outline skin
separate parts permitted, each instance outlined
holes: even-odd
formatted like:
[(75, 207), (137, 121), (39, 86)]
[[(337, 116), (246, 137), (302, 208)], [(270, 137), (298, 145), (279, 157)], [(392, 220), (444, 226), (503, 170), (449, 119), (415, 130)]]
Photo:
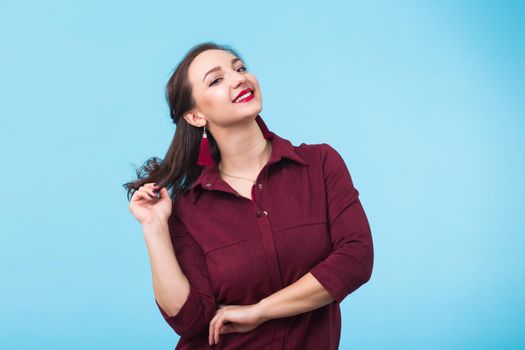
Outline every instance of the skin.
[(329, 293), (309, 271), (298, 280), (292, 284), (274, 293), (255, 304), (247, 305), (226, 305), (220, 304), (220, 307), (211, 321), (209, 328), (209, 340), (210, 346), (219, 342), (220, 334), (224, 334), (236, 332), (247, 332), (252, 330), (261, 324), (269, 320), (297, 315), (313, 310), (326, 305), (334, 301), (334, 298)]
[[(194, 109), (184, 114), (185, 121), (198, 128), (205, 126), (213, 135), (221, 153), (220, 169), (229, 174), (255, 179), (271, 154), (271, 150), (254, 118), (262, 111), (262, 99), (257, 78), (243, 68), (243, 62), (230, 63), (235, 56), (228, 52), (221, 50), (208, 50), (199, 54), (189, 67), (188, 77), (196, 104)], [(218, 344), (220, 334), (238, 332), (242, 333), (249, 332), (268, 320), (296, 315), (324, 306), (334, 300), (326, 290), (311, 273), (307, 273), (299, 280), (254, 304), (248, 305), (232, 305), (218, 304), (218, 308), (209, 326), (209, 345)], [(166, 221), (171, 212), (171, 201), (165, 188), (160, 188), (149, 183), (138, 189), (132, 198), (129, 209), (142, 224), (155, 226), (158, 222)], [(245, 88), (254, 88), (254, 99), (247, 103), (233, 104), (233, 99)], [(216, 66), (220, 66), (222, 70), (211, 73), (202, 81), (207, 71)], [(246, 186), (246, 182), (239, 182), (229, 179), (231, 185)], [(173, 276), (181, 271), (177, 270), (165, 272), (165, 276)], [(157, 266), (167, 266), (168, 262), (160, 261)], [(160, 198), (156, 197), (155, 190), (160, 191)]]
[[(213, 135), (217, 143), (221, 156), (220, 169), (228, 174), (255, 179), (269, 157), (268, 144), (255, 121), (256, 116), (262, 111), (262, 97), (259, 85), (255, 76), (249, 72), (242, 61), (231, 63), (235, 56), (225, 50), (206, 50), (198, 55), (189, 66), (188, 77), (192, 90), (192, 94), (196, 102), (196, 107), (183, 115), (187, 122), (194, 126), (201, 128), (205, 126)], [(236, 103), (232, 102), (243, 89), (254, 88), (254, 98), (246, 103)], [(215, 66), (220, 66), (221, 70), (207, 75), (203, 82), (203, 78), (208, 71)]]
[[(146, 183), (135, 191), (130, 200), (130, 203), (128, 208), (130, 211), (141, 224), (149, 224), (158, 221), (167, 221), (172, 212), (172, 203), (167, 190), (165, 187), (160, 187), (153, 183)], [(160, 199), (157, 198), (157, 193), (160, 193)]]

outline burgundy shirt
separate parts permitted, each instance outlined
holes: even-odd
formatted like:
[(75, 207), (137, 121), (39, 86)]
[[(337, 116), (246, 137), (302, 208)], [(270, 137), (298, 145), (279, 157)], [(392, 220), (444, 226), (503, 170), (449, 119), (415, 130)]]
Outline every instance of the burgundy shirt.
[[(204, 167), (198, 179), (174, 206), (168, 222), (170, 234), (177, 260), (190, 284), (190, 294), (176, 316), (169, 316), (154, 299), (165, 320), (180, 337), (176, 349), (241, 349), (276, 350), (285, 349), (316, 350), (320, 349), (337, 350), (340, 342), (341, 324), (340, 304), (344, 298), (370, 279), (373, 266), (373, 243), (369, 224), (345, 162), (338, 152), (328, 144), (302, 144), (298, 146), (272, 132), (271, 138), (272, 150), (269, 161), (260, 172), (252, 189), (252, 199), (242, 196), (220, 177), (216, 164)], [(219, 342), (212, 347), (208, 344), (209, 324), (219, 304), (253, 305), (266, 297), (292, 284), (309, 271), (333, 297), (333, 302), (314, 310), (293, 316), (266, 321), (250, 332), (221, 334)]]

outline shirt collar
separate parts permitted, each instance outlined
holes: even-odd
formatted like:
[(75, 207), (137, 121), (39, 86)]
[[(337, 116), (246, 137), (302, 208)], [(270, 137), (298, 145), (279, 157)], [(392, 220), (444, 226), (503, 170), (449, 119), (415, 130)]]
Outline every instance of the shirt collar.
[[(270, 131), (270, 135), (268, 139), (270, 140), (272, 148), (270, 157), (267, 165), (268, 165), (278, 162), (284, 157), (304, 166), (308, 166), (308, 163), (296, 152), (295, 148), (290, 141), (277, 135), (274, 132)], [(189, 190), (190, 199), (194, 204), (199, 196), (197, 187), (208, 189), (213, 188), (214, 183), (218, 181), (223, 181), (218, 170), (217, 163), (213, 160), (213, 164), (203, 167), (200, 175), (191, 186)]]

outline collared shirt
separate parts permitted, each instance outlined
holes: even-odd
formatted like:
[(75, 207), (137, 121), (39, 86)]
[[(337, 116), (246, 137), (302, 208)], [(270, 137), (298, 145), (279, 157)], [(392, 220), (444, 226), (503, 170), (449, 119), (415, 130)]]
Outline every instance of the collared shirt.
[[(271, 156), (260, 172), (252, 189), (252, 199), (240, 194), (221, 178), (216, 164), (204, 167), (199, 177), (174, 206), (169, 221), (169, 232), (178, 263), (191, 284), (189, 296), (176, 315), (170, 316), (155, 302), (165, 320), (180, 337), (176, 349), (237, 349), (278, 350), (288, 349), (313, 350), (337, 350), (340, 342), (341, 324), (340, 304), (344, 298), (370, 279), (373, 265), (373, 243), (369, 224), (345, 162), (339, 153), (328, 143), (292, 145), (290, 141), (271, 132)], [(216, 313), (218, 304), (250, 305), (294, 283), (309, 271), (331, 295), (334, 301), (322, 307), (297, 315), (266, 321), (250, 332), (221, 334), (218, 344), (210, 347), (208, 340), (210, 322)]]

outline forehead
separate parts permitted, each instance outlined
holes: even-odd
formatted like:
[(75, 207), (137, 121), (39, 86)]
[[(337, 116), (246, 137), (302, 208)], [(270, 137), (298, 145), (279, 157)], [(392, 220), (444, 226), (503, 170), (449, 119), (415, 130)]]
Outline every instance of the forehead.
[(229, 52), (224, 50), (212, 49), (202, 52), (194, 58), (188, 69), (189, 79), (194, 84), (202, 83), (202, 80), (207, 71), (211, 69), (216, 66), (229, 67), (232, 59), (236, 56)]

